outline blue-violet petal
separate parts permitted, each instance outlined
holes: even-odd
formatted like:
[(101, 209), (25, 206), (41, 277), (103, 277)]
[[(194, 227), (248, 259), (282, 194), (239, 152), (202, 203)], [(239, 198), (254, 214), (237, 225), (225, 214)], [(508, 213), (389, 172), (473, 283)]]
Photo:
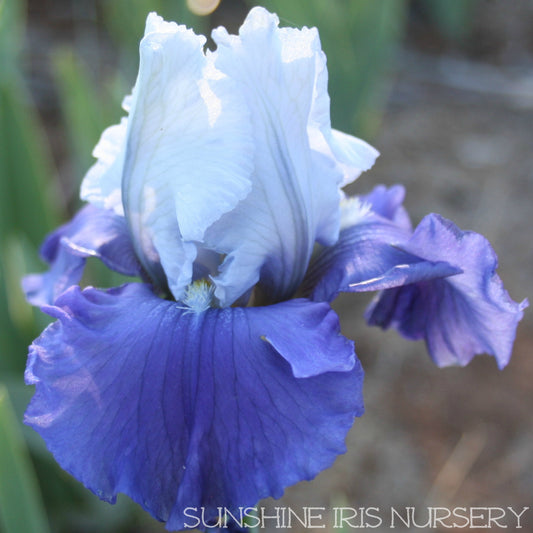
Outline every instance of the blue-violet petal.
[(41, 249), (41, 256), (50, 266), (49, 270), (41, 274), (32, 274), (25, 277), (22, 282), (22, 287), (29, 302), (36, 306), (53, 304), (56, 298), (69, 287), (78, 283), (82, 276), (87, 257), (97, 257), (110, 268), (122, 274), (133, 276), (140, 275), (141, 269), (133, 249), (125, 219), (108, 209), (99, 208), (89, 204), (81, 209), (72, 220), (57, 229), (46, 238)]
[(342, 203), (342, 229), (337, 243), (333, 246), (325, 248), (314, 258), (304, 281), (302, 290), (303, 294), (311, 294), (311, 298), (316, 301), (331, 301), (341, 292), (361, 292), (387, 289), (426, 279), (438, 278), (456, 274), (462, 270), (444, 261), (429, 261), (400, 248), (411, 236), (409, 217), (401, 204), (404, 192), (402, 187), (394, 187), (387, 189), (379, 185), (368, 195), (345, 199)]
[(503, 368), (509, 361), (517, 326), (523, 315), (523, 310), (528, 304), (527, 300), (517, 304), (510, 298), (500, 278), (496, 273), (497, 257), (489, 243), (484, 237), (473, 232), (460, 230), (456, 225), (438, 215), (432, 214), (424, 218), (409, 241), (402, 245), (402, 250), (432, 262), (445, 261), (460, 269), (462, 273), (444, 278), (424, 281), (384, 291), (378, 295), (367, 311), (367, 322), (385, 328), (395, 326), (407, 339), (425, 339), (430, 355), (438, 366), (465, 365), (477, 354), (486, 353), (495, 356), (499, 367)]
[(279, 497), (286, 486), (315, 476), (345, 450), (344, 439), (356, 416), (362, 415), (362, 370), (353, 352), (353, 344), (340, 336), (338, 320), (327, 304), (297, 300), (268, 307), (212, 309), (197, 313), (155, 296), (145, 284), (131, 284), (105, 292), (74, 287), (65, 292), (47, 312), (58, 319), (32, 344), (25, 380), (37, 388), (24, 420), (39, 432), (60, 464), (100, 497), (113, 502), (118, 492), (126, 493), (172, 530), (185, 527), (185, 507), (205, 508), (207, 516), (217, 517), (217, 505), (231, 509), (252, 505), (265, 496)]

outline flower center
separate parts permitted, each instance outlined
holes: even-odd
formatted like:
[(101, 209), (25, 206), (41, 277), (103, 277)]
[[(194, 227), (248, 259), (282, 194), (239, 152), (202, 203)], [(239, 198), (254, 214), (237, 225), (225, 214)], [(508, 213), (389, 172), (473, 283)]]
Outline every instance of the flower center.
[(182, 301), (185, 306), (190, 309), (191, 312), (200, 313), (213, 306), (214, 287), (204, 278), (192, 282), (186, 289), (185, 296)]

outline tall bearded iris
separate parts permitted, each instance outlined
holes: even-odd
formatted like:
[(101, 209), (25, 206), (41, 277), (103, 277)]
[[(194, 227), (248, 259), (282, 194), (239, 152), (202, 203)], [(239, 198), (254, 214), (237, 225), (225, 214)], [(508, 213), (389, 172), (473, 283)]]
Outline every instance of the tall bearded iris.
[[(437, 364), (466, 364), (475, 353), (493, 353), (501, 367), (508, 362), (516, 327), (526, 304), (511, 301), (495, 272), (496, 256), (483, 236), (462, 231), (437, 215), (430, 215), (413, 231), (402, 203), (403, 189), (377, 187), (369, 196), (345, 199), (340, 188), (371, 167), (378, 153), (365, 142), (330, 128), (326, 65), (316, 29), (279, 28), (277, 16), (255, 7), (236, 36), (220, 28), (212, 32), (217, 51), (204, 53), (205, 38), (151, 13), (140, 47), (140, 70), (132, 94), (123, 101), (128, 116), (104, 132), (94, 152), (97, 161), (83, 180), (81, 195), (88, 203), (72, 220), (48, 237), (41, 252), (50, 265), (48, 273), (26, 277), (24, 284), (28, 299), (56, 319), (31, 346), (25, 380), (37, 387), (25, 420), (40, 433), (60, 464), (104, 500), (112, 501), (123, 491), (172, 530), (187, 527), (187, 508), (203, 509), (203, 517), (216, 519), (220, 507), (235, 511), (268, 496), (279, 497), (287, 485), (313, 477), (344, 451), (344, 439), (355, 417), (362, 415), (362, 371), (351, 342), (340, 334), (338, 318), (328, 305), (340, 291), (381, 291), (367, 313), (370, 323), (396, 327), (408, 338), (424, 338)], [(96, 256), (112, 269), (142, 279), (107, 291), (77, 286), (87, 257)]]

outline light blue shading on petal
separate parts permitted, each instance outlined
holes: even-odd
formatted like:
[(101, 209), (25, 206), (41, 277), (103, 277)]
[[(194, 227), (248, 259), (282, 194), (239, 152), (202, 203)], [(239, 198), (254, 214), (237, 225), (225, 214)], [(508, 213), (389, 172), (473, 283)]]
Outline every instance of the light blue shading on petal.
[(82, 197), (97, 205), (113, 208), (126, 216), (137, 255), (143, 266), (157, 285), (169, 287), (175, 298), (180, 299), (193, 276), (193, 263), (197, 255), (197, 243), (202, 241), (205, 230), (224, 213), (234, 208), (250, 191), (254, 145), (251, 137), (249, 113), (238, 86), (216, 69), (204, 52), (205, 37), (196, 35), (190, 30), (151, 13), (147, 19), (145, 35), (140, 44), (140, 67), (135, 87), (125, 106), (129, 111), (129, 118), (105, 131), (94, 153), (98, 160), (88, 173), (82, 185)]
[[(216, 44), (215, 65), (242, 88), (251, 117), (255, 148), (253, 183), (250, 195), (206, 231), (206, 245), (227, 255), (219, 275), (214, 277), (215, 293), (222, 305), (229, 305), (259, 281), (268, 301), (274, 302), (289, 298), (303, 279), (315, 241), (331, 245), (338, 237), (340, 214), (339, 208), (340, 186), (346, 179), (343, 164), (349, 162), (360, 171), (370, 167), (378, 153), (360, 140), (337, 142), (337, 136), (332, 133), (329, 117), (329, 98), (327, 94), (327, 71), (316, 28), (278, 28), (278, 17), (261, 8), (255, 8), (249, 14), (237, 35), (229, 35), (223, 27), (212, 32)], [(342, 161), (336, 159), (342, 153)]]

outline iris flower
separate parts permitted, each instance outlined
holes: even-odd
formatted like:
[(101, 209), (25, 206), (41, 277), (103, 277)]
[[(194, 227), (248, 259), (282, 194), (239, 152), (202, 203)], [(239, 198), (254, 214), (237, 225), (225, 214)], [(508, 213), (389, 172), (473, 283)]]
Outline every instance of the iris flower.
[[(133, 93), (123, 101), (127, 116), (104, 132), (93, 153), (97, 160), (84, 179), (80, 195), (88, 202), (75, 217), (48, 237), (41, 250), (50, 270), (23, 280), (28, 300), (56, 319), (31, 346), (25, 378), (36, 387), (24, 421), (38, 431), (61, 466), (104, 500), (114, 502), (118, 492), (125, 493), (172, 530), (187, 527), (187, 508), (201, 509), (208, 519), (217, 517), (219, 507), (235, 511), (268, 496), (280, 497), (287, 486), (315, 476), (345, 450), (344, 439), (354, 420), (363, 413), (362, 370), (351, 341), (341, 335), (338, 318), (329, 305), (339, 292), (381, 291), (366, 314), (370, 324), (396, 327), (405, 337), (425, 340), (437, 365), (465, 364), (477, 353), (493, 354), (501, 368), (508, 362), (517, 324), (527, 303), (513, 303), (495, 272), (496, 258), (488, 242), (478, 234), (463, 231), (437, 215), (428, 215), (413, 232), (402, 204), (404, 189), (377, 187), (368, 196), (347, 199), (340, 189), (372, 166), (378, 154), (369, 144), (331, 128), (326, 63), (316, 29), (279, 28), (277, 16), (255, 7), (235, 36), (220, 27), (213, 32), (216, 51), (204, 51), (205, 37), (150, 13), (140, 48), (140, 67)], [(140, 279), (110, 290), (78, 287), (87, 257), (98, 257), (111, 269)]]

